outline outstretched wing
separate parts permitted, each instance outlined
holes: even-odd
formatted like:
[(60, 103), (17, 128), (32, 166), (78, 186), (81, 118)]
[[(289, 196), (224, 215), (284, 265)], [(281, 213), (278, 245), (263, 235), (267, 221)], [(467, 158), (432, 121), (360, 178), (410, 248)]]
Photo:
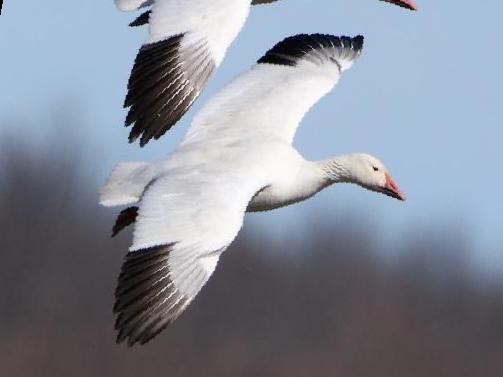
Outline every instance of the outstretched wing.
[(132, 26), (139, 26), (149, 22), (149, 36), (137, 55), (128, 84), (128, 91), (124, 105), (129, 111), (125, 122), (125, 126), (133, 126), (129, 138), (130, 143), (139, 138), (141, 147), (153, 138), (157, 139), (173, 126), (186, 112), (201, 93), (212, 74), (222, 61), (227, 49), (242, 28), (249, 12), (250, 0), (176, 0), (152, 1), (130, 0), (116, 0), (117, 6), (124, 10), (130, 10), (151, 5), (151, 9), (132, 22)]
[(252, 138), (279, 138), (291, 143), (298, 125), (305, 114), (319, 99), (330, 91), (338, 81), (342, 72), (349, 68), (359, 56), (363, 46), (363, 36), (351, 38), (317, 34), (311, 35), (299, 35), (285, 39), (265, 54), (252, 69), (237, 78), (211, 99), (197, 115), (185, 138), (183, 143), (201, 142), (221, 136), (230, 139), (240, 140)]
[(177, 318), (190, 303), (210, 277), (214, 270), (221, 254), (236, 236), (241, 227), (246, 207), (255, 192), (259, 190), (261, 183), (251, 179), (247, 172), (240, 173), (225, 169), (219, 171), (210, 171), (203, 167), (185, 168), (186, 173), (169, 172), (169, 177), (159, 178), (151, 184), (144, 194), (136, 219), (133, 244), (123, 265), (116, 291), (116, 303), (114, 309), (116, 315), (116, 328), (119, 332), (117, 342), (127, 340), (129, 345), (147, 342)]

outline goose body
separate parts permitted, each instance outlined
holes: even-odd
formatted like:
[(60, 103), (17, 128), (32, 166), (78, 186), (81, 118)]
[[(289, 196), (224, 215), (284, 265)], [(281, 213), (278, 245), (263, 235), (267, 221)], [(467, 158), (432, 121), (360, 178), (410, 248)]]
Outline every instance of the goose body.
[(295, 132), (305, 113), (337, 83), (342, 72), (348, 69), (359, 56), (363, 45), (363, 37), (352, 38), (315, 34), (291, 37), (278, 44), (261, 58), (258, 63), (219, 92), (199, 111), (181, 144), (168, 159), (150, 163), (136, 162), (119, 164), (101, 190), (100, 203), (105, 206), (128, 205), (133, 206), (121, 212), (113, 233), (134, 222), (133, 242), (123, 266), (116, 292), (116, 325), (119, 341), (127, 340), (130, 344), (147, 342), (181, 314), (213, 273), (220, 256), (237, 235), (242, 225), (245, 212), (270, 210), (304, 200), (333, 183), (352, 183), (403, 200), (403, 196), (382, 163), (366, 154), (345, 155), (321, 161), (308, 161), (291, 145)]
[[(200, 94), (213, 73), (221, 63), (229, 46), (236, 37), (244, 25), (249, 13), (251, 5), (271, 3), (278, 0), (115, 0), (117, 7), (124, 11), (145, 10), (130, 26), (149, 25), (149, 35), (137, 55), (128, 84), (128, 91), (124, 104), (129, 111), (125, 122), (126, 126), (133, 126), (128, 141), (133, 142), (139, 138), (141, 147), (150, 140), (159, 138), (181, 118)], [(415, 9), (414, 3), (410, 0), (382, 0), (411, 9)]]

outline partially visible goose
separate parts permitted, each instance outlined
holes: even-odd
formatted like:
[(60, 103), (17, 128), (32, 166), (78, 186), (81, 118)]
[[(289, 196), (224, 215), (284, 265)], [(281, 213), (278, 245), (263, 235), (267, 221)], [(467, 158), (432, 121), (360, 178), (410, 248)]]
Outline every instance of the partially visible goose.
[(366, 154), (350, 154), (313, 162), (305, 160), (292, 145), (295, 132), (305, 113), (338, 82), (341, 73), (349, 68), (360, 54), (363, 44), (363, 36), (353, 38), (314, 34), (287, 38), (265, 54), (251, 70), (241, 75), (217, 94), (199, 111), (181, 144), (170, 158), (152, 163), (137, 162), (121, 163), (114, 170), (101, 191), (100, 201), (103, 206), (135, 205), (121, 212), (114, 229), (114, 234), (135, 221), (133, 242), (123, 266), (116, 291), (115, 311), (119, 342), (126, 340), (131, 344), (147, 342), (181, 314), (213, 273), (220, 256), (234, 239), (242, 225), (245, 212), (270, 210), (305, 200), (333, 183), (351, 183), (404, 201), (404, 197), (383, 164), (376, 158)]
[[(133, 142), (139, 137), (141, 147), (153, 138), (157, 139), (173, 126), (185, 113), (200, 94), (214, 71), (221, 63), (230, 44), (236, 37), (246, 21), (251, 4), (260, 4), (273, 2), (278, 0), (189, 0), (115, 0), (117, 7), (122, 10), (129, 11), (145, 8), (149, 8), (130, 25), (135, 26), (149, 24), (150, 34), (138, 54), (128, 84), (128, 92), (123, 106), (130, 108), (125, 122), (126, 126), (133, 125), (128, 141)], [(414, 10), (416, 5), (410, 0), (382, 0)]]

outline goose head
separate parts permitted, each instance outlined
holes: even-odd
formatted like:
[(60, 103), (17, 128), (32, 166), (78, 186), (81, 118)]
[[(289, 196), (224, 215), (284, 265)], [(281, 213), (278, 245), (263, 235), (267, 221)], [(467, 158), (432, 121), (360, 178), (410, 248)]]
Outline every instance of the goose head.
[(365, 154), (356, 154), (348, 156), (346, 163), (346, 167), (352, 182), (372, 191), (381, 193), (399, 200), (404, 201), (405, 197), (392, 178), (389, 172), (381, 161), (371, 155)]

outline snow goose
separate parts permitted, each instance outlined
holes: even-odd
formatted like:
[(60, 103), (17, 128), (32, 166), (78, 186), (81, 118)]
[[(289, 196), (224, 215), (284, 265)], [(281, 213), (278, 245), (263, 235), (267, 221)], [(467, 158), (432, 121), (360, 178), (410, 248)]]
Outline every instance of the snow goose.
[[(149, 24), (150, 34), (137, 55), (128, 84), (128, 91), (124, 104), (129, 111), (125, 121), (126, 126), (133, 125), (128, 141), (133, 142), (140, 137), (140, 145), (144, 146), (152, 138), (158, 139), (181, 118), (200, 94), (214, 71), (221, 63), (228, 47), (236, 37), (246, 21), (251, 4), (269, 3), (277, 0), (190, 0), (115, 0), (117, 7), (122, 10), (129, 11), (145, 8), (150, 8), (132, 22), (132, 26)], [(383, 0), (415, 10), (415, 4), (410, 0)]]
[(129, 224), (135, 223), (132, 244), (124, 262), (117, 286), (115, 307), (118, 342), (126, 340), (131, 344), (147, 342), (181, 314), (201, 289), (215, 269), (220, 256), (234, 239), (242, 226), (245, 212), (271, 210), (307, 199), (324, 188), (339, 182), (351, 183), (401, 200), (405, 199), (381, 161), (367, 154), (350, 154), (315, 162), (305, 160), (291, 144), (301, 119), (310, 107), (335, 86), (342, 72), (348, 69), (360, 54), (363, 44), (363, 36), (353, 38), (314, 34), (289, 37), (269, 51), (247, 72), (237, 78), (217, 94), (199, 111), (181, 144), (170, 158), (152, 163), (136, 162), (121, 163), (113, 171), (100, 193), (100, 203), (105, 206), (134, 205), (121, 213), (114, 228), (114, 234)]

